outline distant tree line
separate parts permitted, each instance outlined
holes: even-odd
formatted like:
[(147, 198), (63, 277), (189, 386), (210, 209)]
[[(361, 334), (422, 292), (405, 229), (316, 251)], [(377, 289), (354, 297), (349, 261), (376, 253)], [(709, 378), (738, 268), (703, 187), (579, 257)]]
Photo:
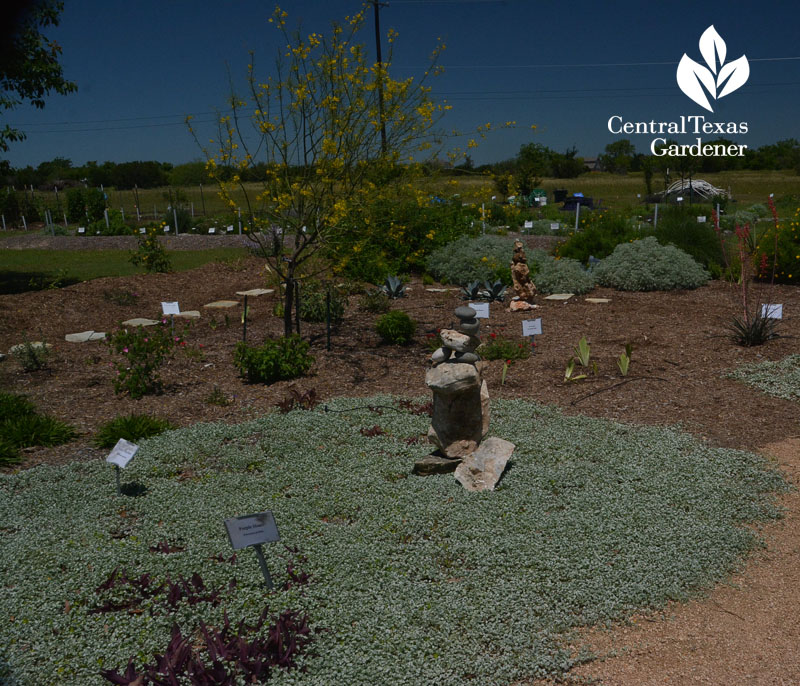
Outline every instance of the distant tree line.
[[(111, 187), (120, 190), (169, 186), (184, 186), (211, 183), (203, 161), (194, 161), (177, 165), (154, 161), (137, 161), (120, 163), (91, 161), (82, 166), (74, 166), (69, 159), (57, 157), (34, 167), (13, 168), (6, 162), (0, 162), (0, 176), (4, 185), (49, 190), (56, 186), (61, 189), (72, 186)], [(679, 174), (702, 173), (742, 170), (794, 170), (800, 173), (800, 141), (791, 138), (745, 151), (742, 157), (669, 157), (637, 153), (634, 144), (629, 139), (621, 139), (607, 145), (596, 161), (600, 169), (614, 173), (643, 172), (647, 182), (668, 168)], [(452, 167), (445, 163), (430, 162), (430, 171), (458, 174), (492, 173), (498, 181), (500, 192), (512, 191), (527, 194), (545, 178), (574, 178), (587, 171), (584, 158), (578, 156), (575, 147), (560, 153), (536, 142), (522, 145), (514, 158), (490, 164), (476, 166), (468, 156), (460, 166)], [(265, 178), (266, 164), (256, 164), (240, 173), (243, 182), (261, 181)], [(713, 144), (734, 144), (731, 140), (720, 138), (707, 142)]]

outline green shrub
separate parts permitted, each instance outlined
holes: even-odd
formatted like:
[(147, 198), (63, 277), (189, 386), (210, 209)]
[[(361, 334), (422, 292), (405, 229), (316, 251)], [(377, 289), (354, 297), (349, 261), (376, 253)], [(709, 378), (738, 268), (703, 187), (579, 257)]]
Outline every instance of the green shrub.
[(0, 421), (4, 421), (26, 415), (36, 413), (35, 406), (23, 396), (4, 392), (0, 392)]
[(159, 238), (159, 230), (155, 227), (148, 227), (145, 234), (137, 234), (138, 249), (132, 254), (130, 260), (132, 264), (144, 267), (147, 273), (167, 273), (172, 271), (172, 266), (170, 258), (165, 248)]
[(526, 341), (522, 342), (507, 339), (501, 336), (491, 333), (487, 339), (479, 346), (476, 352), (485, 360), (504, 360), (508, 361), (526, 359), (530, 356), (530, 344)]
[(483, 236), (475, 238), (463, 237), (437, 249), (429, 255), (426, 261), (427, 271), (442, 283), (465, 284), (474, 281), (502, 281), (507, 285), (511, 285), (510, 272), (510, 264), (513, 251), (513, 240), (496, 236)]
[(531, 271), (533, 280), (539, 292), (544, 294), (561, 293), (568, 293), (581, 294), (591, 291), (595, 285), (595, 278), (592, 272), (586, 270), (575, 260), (568, 258), (556, 259), (542, 251), (536, 250), (529, 253), (529, 267)]
[(307, 373), (314, 361), (314, 357), (308, 354), (309, 343), (302, 340), (297, 334), (277, 339), (267, 339), (261, 347), (251, 347), (242, 341), (238, 343), (234, 352), (234, 363), (242, 376), (252, 383), (263, 383), (270, 384), (280, 380), (286, 380), (299, 377)]
[(19, 416), (5, 423), (1, 430), (4, 440), (21, 448), (33, 446), (51, 446), (63, 444), (71, 440), (77, 436), (74, 428), (65, 423), (48, 416), (33, 413)]
[(620, 290), (637, 291), (684, 289), (696, 288), (707, 283), (709, 275), (692, 257), (674, 246), (663, 246), (652, 236), (643, 239), (619, 245), (610, 256), (601, 261), (594, 269), (594, 275), (599, 284)]
[(387, 295), (381, 290), (376, 289), (363, 294), (359, 300), (359, 308), (370, 313), (379, 314), (388, 312), (390, 308), (390, 301)]
[(300, 318), (304, 321), (316, 323), (326, 322), (327, 312), (327, 296), (330, 292), (330, 315), (332, 324), (337, 324), (342, 321), (348, 301), (347, 294), (338, 288), (328, 285), (317, 283), (311, 283), (300, 289)]
[(101, 218), (93, 222), (88, 227), (86, 232), (90, 235), (95, 235), (99, 232), (100, 235), (114, 236), (124, 235), (126, 236), (131, 234), (131, 228), (124, 220), (120, 212), (116, 210), (108, 210), (108, 217), (109, 223), (107, 227), (105, 219), (101, 211)]
[(755, 272), (759, 279), (771, 280), (774, 267), (774, 280), (778, 283), (800, 283), (800, 237), (797, 232), (800, 227), (800, 211), (796, 211), (790, 219), (779, 220), (778, 223), (761, 224), (761, 228), (752, 232), (755, 244), (753, 254)]
[(34, 405), (22, 396), (0, 392), (0, 466), (9, 466), (20, 461), (19, 449), (34, 446), (49, 446), (62, 444), (75, 438), (77, 434), (73, 428), (65, 423), (47, 416), (38, 414)]
[[(654, 234), (661, 245), (673, 245), (691, 256), (704, 267), (717, 271), (724, 261), (721, 244), (711, 221), (711, 210), (708, 206), (703, 207), (695, 205), (686, 207), (669, 206), (659, 213), (658, 224)], [(704, 223), (697, 223), (697, 216), (704, 213), (708, 220)]]
[(385, 342), (396, 345), (406, 345), (410, 343), (416, 330), (416, 322), (407, 314), (400, 310), (395, 310), (382, 315), (377, 321), (375, 327), (377, 332)]
[(66, 191), (66, 199), (67, 207), (66, 211), (69, 222), (82, 224), (88, 220), (88, 222), (94, 222), (103, 219), (106, 206), (106, 200), (103, 192), (96, 188), (74, 188)]
[(167, 420), (144, 414), (131, 414), (126, 416), (120, 416), (102, 425), (98, 430), (94, 440), (95, 445), (101, 448), (112, 448), (121, 438), (131, 442), (157, 435), (167, 430), (174, 428)]
[(11, 354), (20, 364), (25, 372), (30, 372), (45, 368), (50, 354), (50, 345), (44, 342), (33, 342), (27, 341), (13, 346), (10, 350)]
[(618, 212), (595, 211), (586, 215), (580, 222), (581, 230), (577, 232), (571, 232), (567, 240), (558, 245), (555, 252), (557, 256), (574, 259), (583, 264), (587, 264), (590, 256), (600, 259), (609, 255), (617, 245), (639, 237), (638, 232), (633, 228), (630, 218)]
[[(194, 220), (189, 211), (184, 209), (176, 208), (166, 210), (162, 218), (162, 225), (170, 227), (170, 232), (175, 232), (175, 218), (177, 215), (178, 233), (190, 233), (194, 227)], [(217, 226), (217, 233), (225, 233), (225, 228), (221, 228)], [(202, 232), (207, 234), (207, 229)]]
[(165, 359), (171, 355), (175, 346), (184, 344), (182, 335), (175, 335), (165, 318), (158, 325), (150, 327), (134, 327), (113, 332), (105, 339), (112, 352), (122, 356), (122, 360), (116, 363), (116, 376), (114, 380), (114, 389), (117, 394), (126, 392), (133, 398), (137, 399), (146, 394), (159, 391), (161, 387), (158, 372)]
[(352, 278), (375, 284), (381, 283), (389, 275), (423, 270), (426, 257), (431, 251), (459, 237), (479, 231), (468, 211), (459, 200), (440, 202), (433, 199), (426, 204), (410, 191), (401, 197), (383, 196), (375, 199), (361, 211), (351, 213), (342, 231), (329, 240), (328, 255), (333, 261), (337, 270)]

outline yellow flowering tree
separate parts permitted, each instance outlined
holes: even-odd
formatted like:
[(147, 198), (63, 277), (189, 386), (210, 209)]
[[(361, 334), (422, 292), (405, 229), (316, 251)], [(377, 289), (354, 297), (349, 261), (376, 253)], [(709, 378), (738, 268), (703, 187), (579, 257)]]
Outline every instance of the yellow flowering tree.
[[(264, 80), (257, 78), (253, 52), (248, 69), (246, 98), (231, 94), (229, 115), (220, 118), (219, 135), (211, 152), (203, 144), (209, 174), (217, 181), (221, 195), (235, 211), (244, 197), (243, 211), (247, 212), (247, 234), (285, 285), (284, 304), (284, 334), (290, 335), (296, 284), (304, 263), (331, 241), (342, 242), (342, 233), (348, 231), (346, 218), (366, 205), (370, 197), (413, 167), (416, 154), (437, 144), (436, 123), (449, 106), (433, 102), (426, 80), (437, 71), (436, 60), (443, 47), (440, 43), (431, 55), (430, 67), (419, 78), (393, 79), (389, 74), (396, 32), (388, 33), (389, 53), (385, 61), (370, 64), (364, 45), (358, 41), (367, 8), (366, 3), (358, 14), (332, 24), (328, 35), (287, 30), (287, 13), (277, 7), (270, 20), (279, 33), (284, 47), (278, 51), (271, 75)], [(243, 173), (257, 165), (265, 170), (257, 189), (243, 183)]]

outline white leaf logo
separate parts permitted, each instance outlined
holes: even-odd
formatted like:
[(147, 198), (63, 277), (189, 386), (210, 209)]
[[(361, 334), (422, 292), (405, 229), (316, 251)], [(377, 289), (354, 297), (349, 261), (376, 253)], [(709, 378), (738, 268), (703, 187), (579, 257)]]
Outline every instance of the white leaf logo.
[(685, 95), (704, 108), (713, 112), (707, 93), (715, 100), (725, 96), (738, 89), (748, 80), (750, 72), (749, 65), (745, 55), (725, 65), (727, 50), (725, 42), (712, 25), (707, 28), (701, 36), (699, 43), (700, 52), (708, 67), (705, 67), (684, 54), (678, 66), (676, 77), (679, 86)]

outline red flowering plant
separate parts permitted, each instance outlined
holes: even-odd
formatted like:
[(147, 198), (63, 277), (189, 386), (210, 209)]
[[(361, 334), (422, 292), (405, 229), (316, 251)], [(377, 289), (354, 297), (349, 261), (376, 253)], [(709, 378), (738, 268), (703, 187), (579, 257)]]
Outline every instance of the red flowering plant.
[(144, 395), (160, 391), (162, 386), (158, 374), (160, 368), (166, 359), (173, 354), (174, 348), (186, 346), (183, 334), (176, 334), (167, 319), (163, 319), (153, 327), (140, 327), (122, 328), (112, 333), (105, 340), (112, 353), (122, 357), (115, 363), (116, 373), (113, 381), (115, 394), (128, 393), (130, 397), (138, 399)]
[[(771, 263), (767, 254), (760, 250), (760, 243), (755, 240), (749, 224), (735, 226), (736, 245), (732, 251), (727, 250), (724, 233), (720, 230), (719, 217), (716, 212), (712, 211), (715, 230), (720, 240), (730, 282), (737, 288), (737, 312), (733, 315), (728, 327), (731, 337), (737, 344), (748, 347), (762, 344), (778, 335), (776, 330), (780, 320), (767, 316), (764, 305), (769, 304), (768, 293), (764, 293), (764, 288), (752, 289), (756, 278), (762, 286), (768, 281), (769, 292), (774, 284), (776, 266), (774, 257), (777, 251), (778, 219), (773, 200), (769, 197), (769, 206), (772, 211), (776, 229), (775, 236), (776, 247)], [(731, 252), (737, 262), (731, 266), (729, 256)]]

